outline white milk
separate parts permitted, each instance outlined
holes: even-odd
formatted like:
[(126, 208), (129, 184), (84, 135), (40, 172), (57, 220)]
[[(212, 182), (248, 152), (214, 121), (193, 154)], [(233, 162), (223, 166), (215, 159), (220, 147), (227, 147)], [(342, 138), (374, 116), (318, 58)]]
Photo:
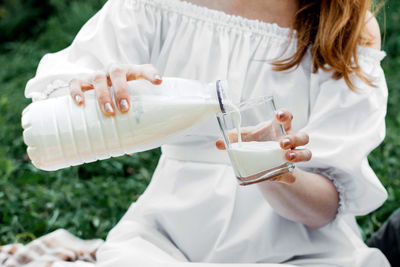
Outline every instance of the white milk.
[[(133, 84), (138, 95), (131, 96), (131, 110), (126, 114), (117, 113), (114, 117), (106, 117), (101, 113), (96, 99), (92, 91), (85, 93), (85, 106), (77, 106), (69, 95), (31, 103), (23, 112), (22, 121), (24, 140), (28, 147), (27, 152), (32, 162), (37, 168), (45, 170), (55, 170), (94, 161), (155, 148), (176, 138), (178, 134), (191, 127), (212, 117), (220, 109), (217, 100), (213, 95), (215, 88), (212, 83), (210, 88), (203, 84), (189, 80), (177, 79), (164, 79), (163, 86), (154, 87), (148, 83), (138, 82)], [(171, 93), (180, 95), (167, 95)]]
[(285, 157), (285, 151), (281, 149), (278, 141), (272, 141), (258, 142), (252, 141), (254, 142), (247, 142), (233, 143), (228, 150), (229, 155), (236, 171), (236, 175), (239, 177), (248, 177), (262, 172), (279, 166), (286, 162)]
[(228, 108), (231, 113), (231, 116), (238, 135), (238, 143), (231, 143), (227, 151), (231, 160), (235, 173), (239, 180), (242, 178), (247, 178), (251, 180), (259, 178), (265, 174), (265, 172), (280, 166), (286, 163), (285, 155), (286, 151), (282, 150), (278, 141), (258, 141), (242, 142), (241, 137), (241, 117), (239, 109), (234, 106), (229, 106)]

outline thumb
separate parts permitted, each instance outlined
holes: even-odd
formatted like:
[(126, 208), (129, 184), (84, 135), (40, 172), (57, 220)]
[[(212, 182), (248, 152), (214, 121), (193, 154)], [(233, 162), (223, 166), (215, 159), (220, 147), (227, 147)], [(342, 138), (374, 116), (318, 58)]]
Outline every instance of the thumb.
[(226, 149), (224, 141), (220, 138), (220, 140), (219, 138), (216, 142), (216, 147), (221, 150), (225, 150)]

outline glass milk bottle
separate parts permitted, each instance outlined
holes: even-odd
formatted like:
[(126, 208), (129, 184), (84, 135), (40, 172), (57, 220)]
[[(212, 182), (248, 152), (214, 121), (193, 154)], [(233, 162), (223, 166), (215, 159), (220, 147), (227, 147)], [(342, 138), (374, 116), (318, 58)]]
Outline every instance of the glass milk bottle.
[(214, 116), (224, 105), (229, 107), (229, 102), (226, 98), (226, 83), (219, 81), (207, 84), (198, 81), (176, 78), (164, 78), (161, 85), (154, 85), (145, 80), (139, 80), (128, 82), (131, 105), (129, 113), (122, 114), (117, 110), (115, 116), (108, 117), (102, 114), (93, 90), (85, 92), (85, 106), (77, 106), (69, 95), (34, 102), (25, 108), (22, 114), (23, 139), (27, 146), (27, 153), (34, 166), (40, 169), (50, 171), (81, 164), (123, 155), (152, 149), (173, 140), (189, 128)]

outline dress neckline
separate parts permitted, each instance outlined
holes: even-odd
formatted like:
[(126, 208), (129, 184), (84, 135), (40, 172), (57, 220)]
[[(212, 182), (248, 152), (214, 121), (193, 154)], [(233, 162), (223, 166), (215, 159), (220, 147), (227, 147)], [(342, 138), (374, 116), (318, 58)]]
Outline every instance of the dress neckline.
[[(292, 31), (292, 41), (289, 46), (295, 49), (297, 40), (296, 35), (296, 30), (291, 31), (291, 29), (287, 27), (282, 27), (277, 24), (254, 19), (249, 19), (241, 16), (230, 14), (220, 10), (213, 9), (182, 0), (127, 0), (135, 3), (139, 3), (152, 6), (159, 9), (163, 9), (168, 12), (180, 14), (198, 21), (203, 21), (211, 23), (216, 27), (226, 27), (234, 31), (241, 32), (275, 38), (285, 41), (289, 39)], [(368, 59), (374, 61), (380, 61), (384, 58), (386, 54), (384, 51), (364, 46), (358, 46), (357, 51), (360, 58)]]
[(192, 3), (192, 2), (185, 0), (172, 0), (181, 2), (185, 5), (187, 5), (191, 7), (194, 11), (198, 11), (202, 9), (203, 9), (204, 13), (215, 13), (219, 18), (224, 17), (226, 17), (222, 20), (230, 19), (228, 20), (236, 20), (240, 24), (258, 24), (263, 28), (277, 27), (280, 31), (285, 34), (285, 35), (290, 33), (291, 29), (290, 27), (283, 27), (276, 23), (270, 22), (265, 21), (257, 19), (252, 19), (238, 15), (232, 14), (222, 10), (215, 9), (200, 5)]
[[(195, 19), (209, 22), (217, 26), (224, 26), (236, 30), (244, 31), (244, 32), (260, 34), (266, 36), (274, 36), (283, 39), (287, 39), (290, 37), (291, 29), (286, 27), (282, 27), (277, 24), (254, 19), (249, 19), (238, 15), (230, 14), (220, 10), (213, 9), (182, 0), (131, 0), (134, 1), (139, 1), (162, 9), (166, 9), (171, 12), (178, 13)], [(294, 29), (293, 32), (292, 39), (296, 39), (296, 32)]]

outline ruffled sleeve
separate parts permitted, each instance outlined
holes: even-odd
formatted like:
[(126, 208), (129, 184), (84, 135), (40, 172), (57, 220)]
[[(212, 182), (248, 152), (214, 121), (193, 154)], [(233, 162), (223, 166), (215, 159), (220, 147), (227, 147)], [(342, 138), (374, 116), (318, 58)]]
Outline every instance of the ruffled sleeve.
[(331, 73), (321, 71), (313, 75), (311, 82), (311, 100), (309, 120), (303, 131), (309, 134), (310, 138), (309, 148), (313, 154), (311, 162), (297, 164), (300, 168), (324, 175), (333, 181), (338, 190), (340, 199), (339, 213), (357, 215), (363, 215), (379, 207), (387, 199), (387, 193), (368, 163), (367, 157), (369, 153), (381, 143), (385, 136), (385, 120), (387, 99), (388, 93), (383, 71), (379, 63), (386, 53), (368, 48), (359, 48), (359, 62), (362, 69), (375, 86), (369, 86), (358, 78), (352, 77), (358, 89), (357, 93), (350, 90), (343, 79), (335, 80), (331, 78)]
[(134, 1), (130, 0), (113, 0), (107, 2), (101, 10), (84, 25), (70, 46), (59, 52), (45, 55), (41, 60), (35, 77), (28, 82), (25, 91), (25, 96), (34, 100), (46, 98), (57, 90), (56, 95), (65, 94), (68, 92), (68, 83), (73, 78), (88, 79), (95, 71), (104, 70), (112, 63), (123, 63), (144, 64), (150, 62), (151, 46), (155, 43), (154, 39), (156, 35), (154, 28), (157, 23), (157, 19), (156, 15), (138, 4)]

